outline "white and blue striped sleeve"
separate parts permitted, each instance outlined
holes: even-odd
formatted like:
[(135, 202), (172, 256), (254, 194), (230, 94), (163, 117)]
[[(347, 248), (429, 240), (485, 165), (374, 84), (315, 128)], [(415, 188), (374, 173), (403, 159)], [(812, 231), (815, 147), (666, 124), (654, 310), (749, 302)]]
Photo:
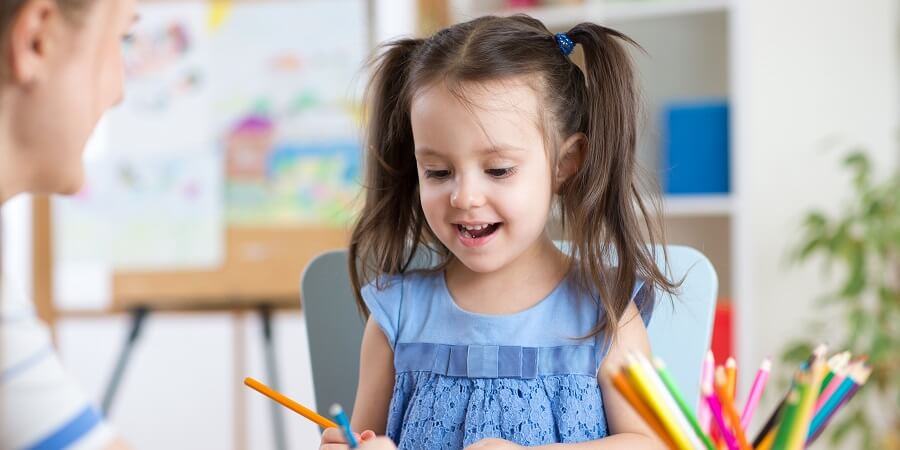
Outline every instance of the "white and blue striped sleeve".
[(89, 403), (80, 388), (65, 371), (54, 350), (48, 329), (35, 315), (31, 305), (14, 299), (22, 297), (7, 295), (0, 284), (0, 449), (98, 449), (108, 447), (113, 441), (115, 436), (110, 427), (106, 425), (98, 410)]

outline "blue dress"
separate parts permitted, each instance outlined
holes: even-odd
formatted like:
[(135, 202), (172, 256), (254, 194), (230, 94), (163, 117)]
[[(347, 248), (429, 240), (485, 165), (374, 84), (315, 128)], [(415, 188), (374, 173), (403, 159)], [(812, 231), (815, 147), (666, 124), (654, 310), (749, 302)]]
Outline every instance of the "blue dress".
[[(596, 375), (607, 349), (603, 338), (576, 339), (587, 334), (597, 324), (599, 304), (587, 296), (578, 294), (571, 275), (565, 278), (548, 296), (527, 310), (507, 315), (486, 315), (464, 311), (452, 300), (443, 273), (412, 272), (383, 278), (364, 287), (361, 292), (373, 318), (384, 332), (394, 351), (395, 382), (387, 422), (387, 435), (403, 450), (459, 450), (484, 438), (497, 437), (527, 446), (554, 443), (573, 443), (598, 439), (609, 435), (602, 398)], [(653, 291), (639, 279), (632, 293), (646, 325), (652, 312)]]

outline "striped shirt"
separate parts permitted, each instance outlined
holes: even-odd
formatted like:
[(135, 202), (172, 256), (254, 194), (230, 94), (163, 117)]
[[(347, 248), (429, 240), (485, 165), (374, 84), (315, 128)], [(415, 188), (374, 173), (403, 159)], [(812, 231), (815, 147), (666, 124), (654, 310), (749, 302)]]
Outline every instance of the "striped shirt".
[(52, 345), (50, 334), (45, 324), (36, 317), (33, 306), (20, 295), (13, 295), (9, 288), (0, 283), (0, 450), (25, 449), (43, 450), (56, 449), (100, 449), (109, 446), (115, 437), (113, 431), (103, 420), (98, 410), (89, 403), (85, 395), (63, 368)]

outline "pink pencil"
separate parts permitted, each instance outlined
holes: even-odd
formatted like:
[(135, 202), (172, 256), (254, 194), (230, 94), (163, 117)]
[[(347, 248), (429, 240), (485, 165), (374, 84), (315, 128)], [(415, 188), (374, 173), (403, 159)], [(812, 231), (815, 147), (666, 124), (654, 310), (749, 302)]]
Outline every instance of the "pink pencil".
[(744, 430), (748, 429), (750, 423), (768, 379), (771, 369), (771, 360), (767, 358), (763, 360), (760, 368), (757, 373), (746, 403), (742, 412), (741, 419), (741, 426)]
[[(713, 383), (715, 361), (714, 363), (714, 355), (710, 349), (707, 353), (703, 362), (701, 378), (701, 389), (707, 389), (712, 391), (714, 386)], [(711, 423), (711, 417), (708, 405), (703, 396), (701, 395), (700, 401), (698, 407), (698, 421), (703, 431), (709, 433)]]
[(845, 375), (841, 373), (836, 373), (832, 378), (825, 390), (820, 394), (814, 407), (815, 413), (819, 413), (818, 412), (827, 400), (827, 399), (831, 397), (845, 378)]
[(817, 413), (825, 403), (833, 394), (847, 375), (850, 367), (849, 361), (841, 363), (837, 363), (836, 367), (832, 367), (834, 374), (829, 383), (820, 394), (814, 407), (814, 411)]
[(719, 433), (724, 439), (729, 450), (740, 450), (739, 444), (734, 436), (729, 429), (722, 412), (722, 406), (715, 392), (703, 388), (702, 393), (709, 407), (710, 413), (715, 420)]

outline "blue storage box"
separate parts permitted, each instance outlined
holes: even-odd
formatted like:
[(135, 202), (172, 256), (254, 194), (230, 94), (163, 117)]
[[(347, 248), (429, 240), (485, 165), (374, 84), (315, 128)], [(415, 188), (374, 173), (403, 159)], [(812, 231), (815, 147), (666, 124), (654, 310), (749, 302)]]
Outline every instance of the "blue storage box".
[(729, 156), (728, 106), (724, 100), (712, 101), (668, 104), (665, 108), (663, 122), (663, 154), (661, 158), (661, 173), (665, 194), (723, 194), (730, 191)]

